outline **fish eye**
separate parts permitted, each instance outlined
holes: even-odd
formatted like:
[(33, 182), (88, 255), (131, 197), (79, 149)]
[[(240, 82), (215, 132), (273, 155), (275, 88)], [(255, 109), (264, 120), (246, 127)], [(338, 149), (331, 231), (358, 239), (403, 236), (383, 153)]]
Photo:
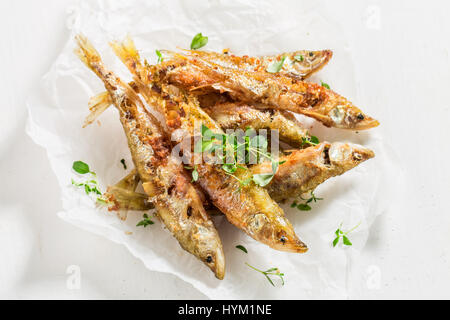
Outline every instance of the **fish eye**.
[(354, 152), (353, 155), (353, 159), (357, 161), (363, 160), (362, 159), (362, 155), (356, 152)]

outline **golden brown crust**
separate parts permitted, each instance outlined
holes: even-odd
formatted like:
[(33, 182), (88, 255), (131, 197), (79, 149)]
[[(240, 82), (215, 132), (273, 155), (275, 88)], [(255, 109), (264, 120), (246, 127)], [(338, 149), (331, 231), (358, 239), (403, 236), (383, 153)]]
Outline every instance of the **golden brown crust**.
[(182, 248), (199, 258), (214, 272), (217, 278), (223, 279), (225, 271), (225, 263), (221, 241), (212, 221), (205, 211), (203, 207), (201, 198), (185, 173), (181, 163), (170, 156), (170, 142), (155, 117), (147, 111), (136, 92), (129, 86), (104, 67), (98, 54), (85, 37), (77, 36), (78, 47), (77, 53), (90, 69), (94, 71), (104, 83), (113, 103), (119, 111), (121, 123), (126, 134), (133, 161), (147, 194), (151, 197), (160, 218), (171, 233), (175, 236)]
[[(374, 157), (373, 151), (358, 145), (347, 143), (331, 143), (323, 142), (318, 145), (301, 150), (295, 150), (291, 154), (281, 157), (279, 161), (286, 161), (279, 166), (278, 170), (271, 182), (266, 187), (271, 197), (278, 202), (283, 201), (289, 198), (297, 197), (306, 192), (314, 190), (319, 184), (332, 177), (340, 175), (367, 160)], [(271, 172), (271, 163), (265, 163), (253, 166), (251, 170), (254, 174)]]
[(277, 130), (279, 135), (280, 140), (294, 147), (301, 148), (304, 146), (303, 139), (308, 138), (308, 131), (302, 127), (292, 115), (285, 111), (271, 110), (258, 110), (249, 104), (229, 102), (229, 103), (218, 104), (204, 109), (217, 123), (223, 129), (235, 129), (239, 128), (244, 130), (248, 127), (258, 130), (262, 129), (271, 130)]
[[(308, 249), (297, 237), (292, 226), (284, 216), (282, 209), (274, 202), (263, 188), (254, 185), (240, 186), (237, 179), (245, 180), (249, 173), (245, 170), (236, 172), (236, 179), (227, 174), (216, 165), (211, 165), (204, 162), (196, 165), (199, 176), (198, 181), (216, 207), (224, 213), (229, 221), (255, 239), (276, 249), (291, 252), (304, 252)], [(145, 73), (137, 71), (144, 67), (140, 62), (138, 56), (131, 50), (126, 50), (126, 45), (122, 43), (119, 57), (125, 62), (135, 59), (128, 69), (134, 74), (136, 83), (143, 87), (140, 90), (150, 106), (154, 107), (165, 115), (167, 126), (172, 133), (178, 130), (184, 130), (185, 134), (194, 135), (194, 128), (195, 122), (203, 123), (216, 133), (222, 133), (220, 128), (200, 107), (195, 98), (186, 94), (176, 87), (164, 83), (167, 74), (167, 70), (163, 72), (146, 68), (148, 73), (153, 73), (151, 78), (139, 76)], [(183, 149), (184, 155), (192, 151)], [(152, 90), (155, 85), (158, 90)], [(176, 144), (182, 142), (177, 140)]]
[(164, 72), (164, 76), (171, 82), (188, 90), (199, 90), (203, 93), (207, 88), (229, 93), (232, 97), (243, 102), (262, 104), (262, 108), (271, 108), (283, 110), (287, 110), (314, 118), (327, 126), (355, 130), (369, 129), (378, 125), (378, 121), (366, 115), (345, 98), (326, 88), (317, 84), (303, 81), (297, 81), (289, 77), (281, 75), (273, 75), (266, 72), (251, 72), (223, 67), (212, 62), (197, 57), (178, 55), (176, 57), (184, 57), (189, 63), (181, 64), (180, 66)]

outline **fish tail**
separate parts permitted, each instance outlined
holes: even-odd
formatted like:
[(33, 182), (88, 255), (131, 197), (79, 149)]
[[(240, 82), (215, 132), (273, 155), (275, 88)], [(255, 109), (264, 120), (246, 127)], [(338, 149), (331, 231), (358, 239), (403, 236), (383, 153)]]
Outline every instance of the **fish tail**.
[(102, 63), (100, 55), (89, 40), (82, 34), (75, 35), (75, 40), (77, 44), (77, 48), (74, 51), (75, 53), (85, 65), (95, 73), (101, 78), (103, 78), (102, 74), (99, 69), (99, 67)]
[(132, 73), (141, 75), (145, 70), (141, 62), (141, 59), (138, 51), (131, 37), (127, 36), (122, 42), (116, 41), (111, 41), (110, 45), (113, 50), (118, 58), (123, 62)]

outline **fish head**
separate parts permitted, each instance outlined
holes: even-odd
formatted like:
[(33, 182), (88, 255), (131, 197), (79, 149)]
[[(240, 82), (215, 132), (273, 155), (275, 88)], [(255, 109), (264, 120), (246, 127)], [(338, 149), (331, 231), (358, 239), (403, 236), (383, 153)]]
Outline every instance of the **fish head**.
[(277, 235), (275, 241), (271, 243), (271, 247), (276, 250), (295, 253), (305, 253), (308, 249), (305, 243), (304, 243), (298, 238), (294, 232), (286, 232), (286, 230), (280, 230)]
[(283, 216), (278, 215), (274, 216), (271, 219), (266, 215), (262, 213), (254, 215), (251, 219), (248, 220), (249, 231), (250, 229), (254, 235), (258, 235), (258, 240), (268, 245), (275, 250), (298, 253), (303, 253), (308, 250), (307, 246), (299, 239), (289, 221)]
[(346, 170), (350, 169), (367, 160), (374, 157), (375, 155), (373, 151), (367, 148), (360, 145), (349, 143), (345, 143), (338, 142), (329, 144), (323, 148), (328, 148), (328, 156), (330, 164), (337, 167), (340, 167)]
[(199, 241), (195, 241), (197, 250), (196, 256), (214, 273), (217, 278), (222, 280), (225, 275), (225, 259), (221, 241), (211, 221), (209, 221), (211, 225), (207, 226), (203, 225), (197, 225), (197, 231), (191, 235)]
[(305, 78), (309, 76), (313, 73), (319, 70), (332, 58), (333, 52), (330, 50), (313, 51), (301, 50), (302, 51), (297, 51), (290, 54), (290, 59), (299, 63), (292, 63), (290, 68), (294, 69), (293, 72), (289, 70), (292, 74), (301, 76), (301, 78)]

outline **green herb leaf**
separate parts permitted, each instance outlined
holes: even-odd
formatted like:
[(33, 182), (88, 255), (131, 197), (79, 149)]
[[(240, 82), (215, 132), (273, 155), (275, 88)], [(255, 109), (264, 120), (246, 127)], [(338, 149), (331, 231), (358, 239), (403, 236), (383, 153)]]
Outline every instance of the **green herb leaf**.
[[(72, 168), (78, 173), (83, 174), (90, 173), (91, 177), (89, 178), (91, 179), (84, 182), (77, 183), (72, 178), (71, 181), (72, 185), (79, 187), (83, 187), (86, 194), (89, 195), (92, 193), (94, 193), (100, 196), (102, 195), (102, 194), (98, 188), (98, 181), (96, 180), (96, 176), (95, 172), (90, 171), (89, 166), (85, 163), (81, 161), (76, 161), (75, 163), (74, 161)], [(98, 196), (97, 198), (97, 202), (101, 203), (102, 200), (107, 201)]]
[(297, 208), (302, 211), (310, 211), (311, 209), (311, 208), (308, 204), (304, 203), (300, 204), (298, 204)]
[(327, 88), (325, 89), (330, 89), (330, 86), (326, 83), (322, 81), (321, 84), (321, 86)]
[(254, 174), (252, 180), (253, 178), (254, 183), (262, 187), (268, 185), (274, 176), (274, 174)]
[(304, 61), (304, 59), (303, 55), (299, 54), (301, 55), (298, 55), (294, 56), (295, 61), (302, 62)]
[(73, 170), (80, 174), (85, 174), (90, 172), (89, 166), (85, 163), (81, 161), (75, 161), (72, 166)]
[(333, 247), (334, 247), (338, 244), (339, 240), (339, 237), (336, 237), (333, 242)]
[(241, 245), (237, 245), (236, 248), (241, 250), (246, 253), (248, 253), (247, 249), (243, 246)]
[(208, 140), (215, 139), (215, 135), (216, 136), (213, 131), (208, 128), (208, 127), (203, 124), (202, 124), (201, 128), (202, 140)]
[(352, 245), (351, 241), (347, 238), (348, 237), (344, 235), (342, 238), (343, 238), (343, 241), (344, 245), (351, 246), (352, 246)]
[(201, 145), (202, 152), (208, 152), (212, 150), (213, 146), (213, 141), (209, 140), (203, 140), (202, 143), (202, 147)]
[[(360, 223), (351, 229), (345, 232), (344, 233), (341, 229), (340, 230), (341, 226), (335, 231), (335, 233), (337, 236), (333, 242), (333, 247), (335, 247), (339, 241), (339, 240), (342, 236), (343, 242), (343, 244), (348, 246), (352, 246), (352, 242), (349, 240), (348, 235), (349, 234), (357, 228), (358, 228), (361, 223), (360, 221)], [(342, 226), (342, 223), (341, 224)]]
[(283, 65), (286, 58), (286, 56), (283, 56), (280, 61), (275, 61), (268, 66), (266, 70), (267, 72), (272, 73), (277, 73), (281, 70)]
[(150, 217), (146, 214), (143, 215), (143, 220), (139, 221), (136, 226), (143, 226), (144, 228), (148, 226), (149, 225), (151, 225), (155, 223), (149, 218)]
[(199, 34), (195, 35), (191, 43), (190, 47), (192, 50), (196, 50), (205, 46), (208, 42), (208, 37), (203, 36), (202, 33), (197, 33)]
[(319, 140), (316, 136), (311, 136), (313, 135), (306, 137), (302, 137), (302, 144), (304, 145), (308, 144), (311, 145), (315, 145), (319, 144), (320, 141)]
[(236, 164), (224, 164), (223, 166), (222, 164), (222, 169), (226, 172), (232, 174), (235, 172), (236, 172), (237, 168)]
[(155, 50), (156, 54), (158, 58), (157, 62), (158, 64), (160, 63), (164, 61), (162, 60), (164, 60), (160, 51), (159, 50)]
[(296, 201), (293, 201), (290, 207), (293, 208), (297, 207), (297, 205), (298, 205)]
[(127, 168), (125, 161), (125, 159), (121, 159), (120, 161), (122, 164), (124, 168), (125, 171)]
[(320, 141), (319, 140), (316, 136), (311, 135), (309, 141), (310, 139), (310, 143), (315, 145), (319, 144)]
[(194, 182), (198, 181), (199, 175), (197, 169), (197, 167), (195, 166), (193, 171), (192, 172), (192, 181)]

